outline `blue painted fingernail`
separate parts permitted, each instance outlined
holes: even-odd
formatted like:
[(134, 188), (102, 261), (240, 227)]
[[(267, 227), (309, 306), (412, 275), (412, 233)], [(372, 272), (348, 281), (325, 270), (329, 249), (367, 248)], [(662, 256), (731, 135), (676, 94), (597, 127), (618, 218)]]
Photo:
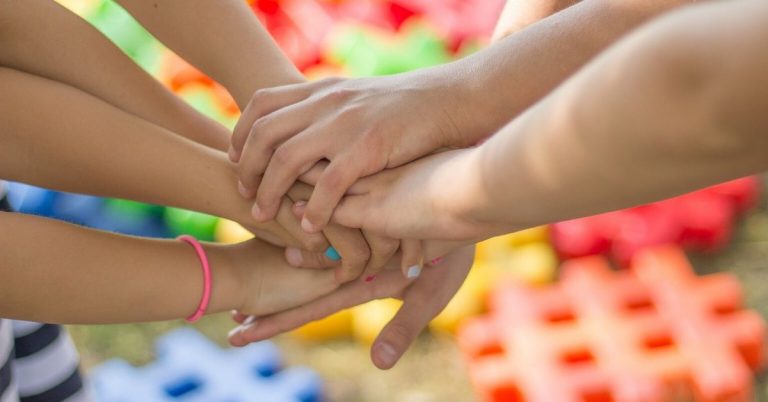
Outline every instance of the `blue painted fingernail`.
[(341, 260), (341, 257), (335, 248), (331, 246), (327, 248), (324, 254), (325, 256), (333, 261), (337, 261)]

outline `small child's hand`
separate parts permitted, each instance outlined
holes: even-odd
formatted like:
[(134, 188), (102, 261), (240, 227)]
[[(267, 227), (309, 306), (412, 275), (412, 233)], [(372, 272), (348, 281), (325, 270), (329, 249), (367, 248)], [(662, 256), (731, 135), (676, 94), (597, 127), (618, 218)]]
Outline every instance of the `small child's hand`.
[(335, 290), (339, 286), (335, 280), (333, 270), (295, 268), (285, 262), (282, 249), (254, 239), (234, 245), (218, 246), (217, 251), (222, 256), (221, 261), (226, 261), (241, 290), (241, 302), (238, 310), (250, 315), (264, 315), (299, 306)]
[(235, 319), (243, 325), (232, 331), (229, 337), (230, 343), (236, 346), (243, 346), (249, 343), (264, 340), (339, 311), (372, 300), (393, 297), (402, 299), (404, 303), (396, 315), (382, 331), (373, 345), (371, 354), (374, 364), (381, 369), (392, 368), (428, 323), (443, 310), (464, 281), (472, 265), (474, 247), (465, 247), (449, 254), (436, 266), (427, 267), (422, 276), (414, 281), (410, 281), (402, 276), (397, 270), (386, 270), (379, 275), (376, 280), (369, 283), (357, 281), (343, 285), (335, 291), (296, 308), (284, 311), (276, 314), (248, 319), (245, 314), (236, 314)]

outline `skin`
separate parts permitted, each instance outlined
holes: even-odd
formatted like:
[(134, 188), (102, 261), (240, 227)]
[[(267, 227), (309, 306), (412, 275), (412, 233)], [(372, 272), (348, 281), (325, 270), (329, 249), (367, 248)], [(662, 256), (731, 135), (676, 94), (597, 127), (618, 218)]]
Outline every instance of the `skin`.
[[(1, 233), (0, 250), (5, 258), (0, 270), (3, 280), (0, 295), (0, 317), (72, 324), (120, 323), (176, 319), (193, 314), (202, 293), (202, 282), (198, 258), (190, 245), (172, 240), (144, 239), (91, 230), (53, 220), (12, 213), (0, 213), (0, 223), (15, 230)], [(207, 313), (237, 309), (254, 314), (266, 314), (298, 305), (334, 290), (337, 286), (332, 271), (291, 268), (283, 261), (280, 249), (258, 240), (253, 240), (237, 245), (204, 244), (212, 269), (212, 296)], [(287, 287), (297, 287), (291, 292), (284, 292)], [(46, 253), (39, 253), (42, 244)]]
[[(467, 58), (437, 67), (393, 76), (341, 80), (335, 79), (264, 90), (258, 94), (259, 107), (234, 133), (232, 160), (238, 162), (238, 174), (245, 187), (256, 194), (254, 211), (259, 220), (271, 219), (277, 211), (280, 198), (295, 180), (321, 160), (326, 159), (331, 163), (317, 181), (316, 188), (308, 202), (302, 225), (307, 232), (317, 232), (327, 224), (335, 207), (348, 188), (358, 179), (386, 169), (397, 167), (442, 148), (463, 148), (481, 141), (544, 96), (593, 57), (623, 35), (655, 16), (684, 3), (684, 0), (629, 0), (620, 2), (601, 0), (585, 0), (540, 21)], [(543, 15), (568, 3), (554, 2), (532, 14)]]
[[(452, 238), (459, 244), (539, 224), (611, 210), (679, 194), (703, 186), (768, 169), (765, 153), (768, 127), (763, 112), (768, 105), (768, 91), (762, 78), (768, 62), (763, 40), (768, 33), (768, 5), (762, 1), (742, 1), (694, 6), (656, 21), (613, 47), (557, 90), (507, 126), (482, 146), (435, 155), (357, 182), (336, 210), (334, 219), (391, 235)], [(234, 334), (231, 340), (236, 343), (258, 340), (313, 320), (352, 304), (374, 299), (377, 295), (347, 284), (335, 292), (299, 308), (268, 316)], [(407, 347), (410, 337), (397, 335), (417, 333), (427, 322), (402, 316), (382, 333), (373, 348), (373, 360), (380, 368), (390, 368)], [(428, 285), (428, 271), (408, 289)], [(710, 23), (715, 19), (721, 22), (716, 29)], [(397, 351), (393, 356), (379, 348)]]
[[(470, 241), (551, 222), (585, 216), (663, 199), (724, 181), (768, 170), (767, 141), (768, 124), (762, 111), (768, 106), (768, 87), (762, 78), (768, 65), (763, 39), (768, 32), (768, 7), (762, 1), (742, 0), (731, 3), (699, 5), (658, 20), (617, 44), (551, 94), (479, 147), (442, 153), (358, 182), (336, 210), (335, 218), (339, 223), (395, 236)], [(720, 28), (707, 27), (714, 16), (724, 23)]]
[[(2, 64), (33, 70), (34, 74), (7, 67), (0, 68), (0, 78), (5, 96), (1, 99), (0, 176), (61, 190), (120, 197), (204, 211), (237, 220), (250, 215), (248, 204), (236, 194), (234, 172), (222, 153), (191, 140), (195, 135), (182, 135), (160, 125), (181, 129), (191, 122), (206, 122), (186, 107), (172, 107), (178, 102), (122, 62), (106, 53), (99, 59), (122, 72), (110, 81), (92, 71), (95, 81), (82, 80), (66, 68), (56, 69), (38, 62), (7, 40)], [(4, 240), (4, 254), (14, 258), (3, 266), (10, 291), (4, 293), (2, 316), (58, 322), (118, 322), (175, 318), (188, 315), (200, 296), (199, 263), (188, 245), (170, 241), (147, 240), (102, 233), (33, 217), (3, 214), (0, 219), (18, 229), (20, 235)], [(273, 261), (275, 250), (255, 240), (236, 246), (206, 246), (214, 268), (214, 295), (209, 313), (234, 308), (249, 314), (261, 315), (304, 303), (335, 288), (329, 272), (298, 270)], [(55, 8), (47, 10), (62, 28), (73, 29), (70, 36), (88, 44), (90, 53), (105, 50), (101, 36), (84, 35)], [(15, 24), (5, 23), (25, 14), (9, 14), (24, 9), (16, 6), (35, 7), (48, 4), (33, 1), (8, 3), (0, 15), (0, 41), (14, 34)], [(83, 49), (74, 47), (55, 57), (84, 57)], [(34, 280), (40, 297), (12, 290), (23, 290)], [(142, 109), (141, 102), (131, 103), (134, 98), (141, 98), (157, 107)], [(39, 242), (52, 245), (44, 257), (39, 254)], [(25, 42), (29, 46), (52, 50), (43, 43)], [(112, 260), (115, 255), (126, 256), (118, 264)], [(37, 110), (46, 110), (46, 119), (40, 119)], [(255, 261), (265, 262), (265, 266), (252, 269)], [(43, 42), (56, 36), (41, 35)], [(285, 293), (285, 287), (301, 287)], [(51, 309), (50, 300), (60, 301)], [(83, 293), (83, 285), (93, 291)], [(143, 304), (135, 299), (141, 293)], [(440, 255), (446, 251), (427, 251)], [(120, 308), (125, 315), (113, 313)], [(168, 267), (167, 275), (159, 267)], [(301, 191), (290, 196), (302, 197)]]
[[(0, 9), (0, 18), (3, 22), (0, 32), (0, 65), (66, 84), (100, 99), (113, 106), (183, 137), (223, 152), (228, 148), (230, 132), (224, 127), (200, 114), (170, 92), (135, 64), (106, 38), (85, 21), (54, 2), (42, 0), (10, 1)], [(195, 210), (226, 216), (245, 224), (260, 237), (276, 244), (287, 244), (314, 250), (323, 250), (329, 246), (323, 235), (309, 235), (301, 230), (297, 220), (290, 212), (290, 201), (286, 201), (286, 206), (274, 221), (258, 224), (252, 221), (246, 210), (232, 201), (218, 206), (238, 206), (226, 212), (221, 208), (215, 210), (211, 204), (196, 205)], [(30, 32), (29, 26), (39, 27)]]
[[(303, 77), (277, 47), (246, 4), (241, 0), (208, 1), (166, 0), (150, 2), (142, 0), (120, 0), (119, 3), (160, 40), (184, 58), (223, 85), (232, 95), (243, 111), (240, 121), (249, 121), (252, 112), (261, 106), (260, 97), (253, 94), (268, 87), (304, 82)], [(420, 265), (421, 255), (418, 242), (409, 242), (402, 244), (397, 240), (334, 225), (324, 229), (322, 234), (342, 257), (340, 267), (337, 271), (338, 279), (342, 282), (375, 276), (398, 249), (403, 248), (405, 257), (401, 265), (405, 274), (411, 266)], [(286, 219), (294, 217), (289, 211), (292, 204), (300, 199), (288, 197), (279, 199), (279, 213)], [(247, 200), (254, 195), (243, 185), (238, 188)], [(296, 225), (289, 223), (292, 234), (300, 230)], [(311, 233), (303, 232), (297, 237), (309, 237)], [(254, 225), (271, 220), (260, 220)]]

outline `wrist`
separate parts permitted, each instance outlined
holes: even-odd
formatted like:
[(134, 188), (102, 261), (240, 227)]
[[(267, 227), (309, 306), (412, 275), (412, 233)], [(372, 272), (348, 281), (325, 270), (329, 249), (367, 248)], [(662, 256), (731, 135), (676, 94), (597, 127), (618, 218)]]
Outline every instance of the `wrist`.
[(222, 312), (240, 308), (244, 305), (245, 293), (243, 285), (245, 283), (245, 276), (243, 271), (232, 257), (233, 249), (220, 245), (207, 243), (204, 246), (210, 263), (212, 276), (212, 287), (210, 303), (206, 314)]
[(434, 199), (438, 216), (447, 216), (446, 229), (458, 235), (458, 239), (470, 241), (487, 238), (497, 234), (507, 232), (508, 228), (497, 220), (489, 216), (488, 211), (497, 205), (489, 188), (487, 178), (483, 175), (484, 163), (481, 148), (475, 147), (451, 152), (453, 155), (438, 167), (433, 173), (440, 193)]
[[(508, 100), (504, 96), (506, 92), (503, 82), (499, 82), (497, 75), (502, 71), (498, 68), (491, 68), (481, 55), (474, 55), (444, 66), (445, 75), (451, 91), (454, 107), (451, 111), (452, 117), (457, 123), (461, 137), (457, 140), (459, 147), (474, 146), (493, 134), (516, 115)], [(489, 92), (488, 88), (495, 88)]]

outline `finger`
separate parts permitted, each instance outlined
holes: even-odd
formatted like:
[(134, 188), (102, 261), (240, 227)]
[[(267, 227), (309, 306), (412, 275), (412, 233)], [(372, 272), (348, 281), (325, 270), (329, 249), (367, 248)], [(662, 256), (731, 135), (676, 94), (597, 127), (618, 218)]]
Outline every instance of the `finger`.
[(365, 282), (369, 282), (373, 280), (395, 254), (398, 251), (400, 242), (398, 240), (382, 237), (369, 232), (362, 232), (371, 250), (371, 256), (361, 277)]
[(377, 226), (371, 224), (376, 219), (371, 207), (371, 198), (368, 193), (363, 195), (351, 195), (344, 197), (334, 211), (331, 221), (336, 224), (347, 227), (370, 230), (371, 229), (377, 230)]
[(344, 283), (358, 278), (364, 271), (371, 255), (371, 251), (367, 242), (362, 234), (359, 230), (344, 227), (336, 225), (330, 225), (322, 232), (341, 258), (339, 267), (336, 272), (336, 278), (339, 283)]
[(285, 250), (285, 260), (292, 266), (302, 268), (323, 268), (336, 267), (340, 265), (340, 258), (333, 258), (332, 253), (327, 250), (324, 252), (312, 252), (293, 247), (287, 247)]
[(329, 151), (330, 143), (326, 141), (316, 142), (321, 138), (310, 133), (311, 128), (304, 132), (287, 140), (276, 149), (270, 159), (258, 188), (256, 200), (256, 204), (260, 210), (262, 219), (269, 219), (273, 213), (278, 200), (287, 192), (301, 174), (313, 167), (317, 161), (323, 159)]
[[(299, 178), (300, 181), (309, 185), (314, 186), (318, 183), (317, 182), (324, 171), (327, 167), (329, 163), (327, 160), (321, 160), (316, 163), (311, 169), (301, 175)], [(309, 198), (307, 196), (307, 201)]]
[[(326, 252), (325, 256), (334, 259), (333, 257), (341, 257), (341, 267), (337, 269), (337, 279), (341, 284), (359, 278), (367, 266), (371, 256), (371, 250), (368, 243), (362, 233), (358, 230), (345, 227), (334, 224), (327, 226), (323, 233), (330, 243), (338, 255), (330, 255)], [(296, 202), (293, 207), (293, 213), (301, 217), (305, 212), (306, 202)]]
[(280, 207), (277, 212), (276, 221), (285, 231), (297, 240), (300, 246), (306, 250), (318, 252), (326, 250), (330, 245), (322, 233), (307, 233), (300, 227), (299, 218), (293, 213), (293, 203), (291, 199), (287, 197), (283, 197), (280, 201)]
[(399, 295), (408, 284), (398, 272), (388, 271), (381, 273), (377, 280), (368, 284), (358, 281), (348, 283), (331, 293), (301, 306), (278, 313), (258, 318), (257, 325), (253, 325), (247, 328), (242, 327), (230, 333), (229, 340), (233, 346), (242, 346), (252, 342), (264, 340), (285, 332), (290, 331), (310, 322), (322, 319), (339, 311), (376, 299)]
[(472, 262), (474, 247), (467, 247), (456, 251), (446, 256), (441, 268), (427, 268), (421, 278), (407, 288), (403, 304), (397, 314), (384, 328), (372, 346), (371, 355), (372, 360), (376, 366), (382, 369), (392, 368), (417, 337), (420, 332), (444, 309), (461, 286), (467, 275)]
[[(239, 160), (238, 170), (240, 174), (255, 177), (263, 175), (276, 149), (286, 141), (296, 136), (300, 138), (307, 137), (304, 133), (306, 128), (311, 126), (316, 114), (317, 109), (314, 104), (306, 100), (290, 105), (259, 118), (254, 122), (243, 147)], [(297, 146), (302, 147), (303, 141)]]
[(384, 327), (372, 346), (371, 351), (371, 357), (372, 361), (379, 369), (386, 370), (392, 368), (399, 360), (418, 336), (435, 316), (433, 309), (427, 308), (421, 303), (407, 300), (403, 304), (393, 319)]
[(232, 310), (231, 313), (232, 319), (239, 324), (242, 324), (249, 316), (242, 313), (236, 310)]
[(335, 208), (349, 187), (360, 177), (364, 174), (364, 159), (347, 154), (343, 156), (339, 156), (332, 160), (319, 179), (310, 199), (302, 222), (302, 228), (309, 232), (317, 232), (327, 225)]
[(411, 280), (418, 278), (421, 274), (423, 267), (423, 259), (422, 240), (401, 240), (400, 245), (402, 252), (402, 260), (401, 264), (402, 268), (402, 272), (405, 277)]
[(238, 162), (240, 158), (242, 151), (254, 123), (257, 119), (283, 107), (299, 102), (307, 98), (312, 92), (313, 84), (307, 83), (300, 83), (278, 87), (262, 89), (256, 91), (245, 108), (233, 131), (229, 153), (230, 159), (234, 162)]

